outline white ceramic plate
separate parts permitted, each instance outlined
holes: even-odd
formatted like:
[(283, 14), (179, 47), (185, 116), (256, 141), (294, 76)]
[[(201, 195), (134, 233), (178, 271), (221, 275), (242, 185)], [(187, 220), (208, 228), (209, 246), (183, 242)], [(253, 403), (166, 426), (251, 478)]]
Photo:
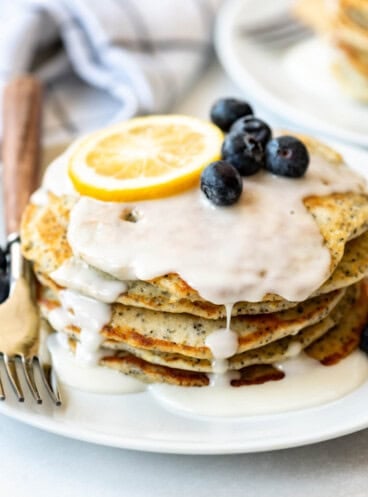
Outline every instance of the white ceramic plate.
[[(154, 399), (149, 392), (119, 396), (92, 394), (66, 388), (62, 391), (64, 402), (63, 407), (57, 408), (48, 403), (38, 406), (29, 401), (21, 405), (13, 399), (9, 391), (9, 401), (0, 404), (0, 412), (20, 421), (57, 434), (98, 444), (146, 451), (183, 454), (218, 454), (256, 452), (305, 445), (341, 436), (368, 427), (368, 381), (355, 391), (341, 399), (321, 406), (278, 414), (235, 418), (207, 418), (191, 417), (168, 411)], [(334, 147), (342, 153), (349, 165), (368, 176), (368, 153), (355, 148), (334, 143)]]
[(248, 98), (256, 100), (258, 104), (296, 124), (327, 136), (368, 147), (368, 105), (364, 105), (349, 99), (340, 89), (330, 72), (330, 65), (332, 58), (331, 50), (318, 39), (312, 38), (283, 50), (273, 51), (242, 35), (239, 28), (263, 21), (273, 15), (285, 11), (291, 0), (231, 0), (225, 3), (218, 17), (215, 40), (217, 52), (223, 66), (230, 77), (244, 92)]

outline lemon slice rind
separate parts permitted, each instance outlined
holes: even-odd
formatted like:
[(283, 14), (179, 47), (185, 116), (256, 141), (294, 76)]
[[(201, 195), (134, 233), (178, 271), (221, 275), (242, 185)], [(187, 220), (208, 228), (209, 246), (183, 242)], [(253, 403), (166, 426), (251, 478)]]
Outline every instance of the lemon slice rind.
[[(173, 195), (195, 186), (198, 182), (201, 171), (210, 163), (219, 159), (223, 138), (223, 134), (219, 128), (207, 121), (188, 116), (178, 115), (158, 115), (132, 119), (90, 134), (81, 140), (69, 158), (68, 172), (74, 186), (80, 194), (106, 201), (129, 201), (151, 199)], [(186, 154), (185, 144), (181, 143), (181, 138), (185, 138), (186, 133), (190, 133), (194, 140), (198, 139), (197, 148), (203, 146), (200, 150)], [(158, 158), (155, 156), (156, 148), (148, 146), (147, 161), (145, 157), (145, 140), (139, 136), (139, 130), (147, 130), (149, 136), (153, 135), (152, 144), (157, 139)], [(129, 173), (131, 165), (133, 177), (123, 178), (113, 177), (120, 172), (114, 162), (124, 161), (125, 156), (127, 163), (123, 165)], [(137, 142), (136, 148), (123, 145), (121, 152), (115, 143), (129, 139), (131, 134)], [(155, 139), (155, 133), (159, 128), (165, 132), (167, 126), (167, 133)], [(115, 144), (109, 149), (103, 150), (103, 142)], [(157, 168), (157, 175), (145, 176), (145, 171), (155, 172)], [(189, 140), (188, 148), (193, 148)], [(175, 156), (175, 146), (179, 150)], [(138, 163), (134, 162), (136, 153)], [(133, 134), (137, 131), (138, 138)], [(144, 143), (140, 146), (140, 139)], [(150, 157), (151, 147), (153, 151)], [(142, 166), (138, 166), (139, 161)]]

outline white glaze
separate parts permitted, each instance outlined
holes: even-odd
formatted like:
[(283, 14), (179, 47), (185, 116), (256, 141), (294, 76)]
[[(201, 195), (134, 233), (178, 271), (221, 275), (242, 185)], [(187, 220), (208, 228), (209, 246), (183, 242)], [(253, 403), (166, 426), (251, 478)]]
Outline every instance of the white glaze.
[(196, 387), (184, 388), (161, 384), (156, 384), (149, 387), (150, 391), (154, 397), (168, 408), (196, 416), (222, 416), (227, 417), (246, 416), (275, 413), (306, 408), (331, 402), (344, 396), (356, 389), (368, 378), (368, 362), (366, 357), (361, 351), (356, 351), (336, 365), (327, 367), (302, 354), (297, 358), (287, 360), (281, 365), (286, 374), (285, 378), (281, 381), (269, 382), (262, 385), (239, 387), (226, 387), (200, 388)]
[(48, 195), (49, 192), (57, 196), (68, 195), (79, 197), (79, 193), (75, 190), (67, 172), (68, 159), (74, 145), (68, 148), (64, 153), (53, 160), (48, 166), (44, 174), (41, 187), (32, 194), (29, 201), (34, 205), (42, 207), (47, 205), (49, 200)]
[(99, 359), (99, 348), (103, 341), (103, 337), (100, 332), (104, 325), (110, 321), (111, 317), (111, 310), (110, 305), (103, 303), (82, 295), (72, 290), (64, 290), (59, 292), (61, 306), (51, 311), (48, 317), (50, 324), (54, 329), (63, 330), (68, 326), (73, 325), (77, 327), (81, 330), (78, 336), (78, 342), (76, 350), (76, 360), (83, 364), (96, 365)]
[(298, 342), (292, 342), (288, 347), (288, 348), (285, 353), (285, 356), (288, 358), (292, 358), (296, 357), (300, 354), (303, 349), (302, 344)]
[(65, 309), (61, 307), (57, 307), (49, 312), (47, 317), (50, 324), (53, 329), (58, 330), (63, 330), (65, 329), (72, 324), (71, 321), (70, 317), (68, 313)]
[(83, 261), (77, 258), (73, 257), (64, 262), (56, 271), (50, 273), (50, 277), (59, 285), (76, 291), (102, 302), (109, 303), (116, 301), (117, 297), (127, 289), (126, 284), (118, 280), (112, 278), (106, 274), (93, 268)]
[(56, 196), (69, 195), (79, 197), (79, 193), (75, 189), (67, 173), (68, 159), (75, 145), (74, 143), (62, 154), (53, 160), (48, 166), (43, 177), (41, 187), (32, 194), (29, 201), (34, 205), (41, 206), (41, 207), (47, 205), (48, 201), (48, 193), (50, 192)]
[(67, 173), (68, 159), (74, 147), (79, 142), (77, 142), (69, 147), (65, 152), (50, 163), (45, 172), (42, 183), (42, 188), (47, 191), (52, 193), (57, 196), (66, 195), (79, 196), (74, 187)]
[(47, 190), (43, 188), (39, 188), (32, 194), (30, 198), (30, 202), (34, 205), (39, 206), (43, 206), (47, 205), (49, 199), (48, 198), (48, 194)]
[[(244, 180), (244, 191), (238, 203), (230, 207), (213, 207), (198, 187), (176, 196), (157, 200), (122, 204), (102, 202), (86, 197), (80, 199), (72, 210), (68, 230), (68, 239), (74, 254), (94, 266), (121, 279), (139, 279), (146, 280), (169, 273), (177, 273), (205, 299), (218, 304), (246, 301), (258, 302), (268, 293), (275, 293), (291, 301), (303, 301), (317, 289), (329, 275), (330, 256), (315, 222), (301, 201), (310, 195), (326, 195), (334, 192), (361, 191), (365, 190), (365, 180), (347, 167), (332, 165), (317, 156), (312, 156), (310, 166), (304, 179), (288, 179), (261, 172)], [(120, 215), (126, 208), (138, 212), (138, 221), (134, 223), (123, 220)]]
[(238, 348), (238, 336), (236, 332), (232, 331), (230, 327), (231, 323), (232, 308), (233, 304), (226, 304), (226, 327), (215, 331), (206, 338), (205, 344), (211, 351), (213, 357), (212, 366), (213, 374), (209, 374), (210, 384), (211, 386), (230, 385), (231, 380), (236, 378), (239, 375), (235, 372), (228, 372), (228, 358), (232, 357), (236, 352)]
[(122, 374), (117, 371), (97, 365), (87, 365), (82, 363), (68, 350), (60, 344), (59, 340), (57, 335), (62, 335), (59, 333), (48, 336), (48, 347), (52, 357), (52, 362), (59, 381), (64, 384), (78, 389), (95, 393), (106, 394), (121, 394), (134, 393), (142, 391), (146, 388), (145, 384), (129, 376)]
[(222, 328), (211, 333), (206, 339), (206, 346), (210, 348), (213, 355), (215, 359), (226, 359), (233, 356), (237, 350), (238, 344), (238, 335), (230, 329), (226, 328)]

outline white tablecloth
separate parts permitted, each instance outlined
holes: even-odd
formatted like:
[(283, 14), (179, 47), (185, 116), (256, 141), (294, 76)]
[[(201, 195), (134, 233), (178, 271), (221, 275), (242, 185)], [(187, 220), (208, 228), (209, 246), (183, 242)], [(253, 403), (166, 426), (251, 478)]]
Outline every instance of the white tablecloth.
[[(107, 448), (59, 437), (19, 423), (0, 415), (0, 496), (13, 497), (35, 496), (40, 497), (125, 497), (181, 497), (185, 495), (223, 497), (322, 497), (366, 497), (368, 493), (368, 430), (333, 441), (307, 447), (260, 454), (229, 456), (181, 456), (150, 454)], [(218, 67), (213, 67), (175, 111), (206, 116), (211, 102), (218, 96), (240, 95)]]

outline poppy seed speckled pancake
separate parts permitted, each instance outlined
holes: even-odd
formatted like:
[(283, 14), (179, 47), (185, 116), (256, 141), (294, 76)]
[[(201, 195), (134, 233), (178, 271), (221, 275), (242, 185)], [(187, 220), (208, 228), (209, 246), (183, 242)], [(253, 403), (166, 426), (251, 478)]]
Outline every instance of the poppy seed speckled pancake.
[[(147, 282), (139, 281), (128, 282), (128, 291), (118, 297), (117, 302), (124, 305), (144, 308), (158, 311), (174, 313), (183, 313), (190, 314), (208, 319), (218, 319), (226, 317), (225, 307), (202, 300), (195, 301), (188, 298), (175, 298), (167, 291), (159, 288)], [(298, 303), (285, 300), (278, 300), (280, 301), (246, 302), (237, 303), (233, 306), (232, 313), (233, 316), (248, 314), (260, 314), (271, 313), (295, 307)], [(35, 265), (35, 272), (37, 277), (41, 284), (56, 291), (62, 289), (50, 277), (39, 271), (37, 265)], [(175, 275), (170, 275), (170, 278), (175, 278)]]
[(306, 353), (311, 357), (319, 361), (325, 365), (333, 365), (349, 355), (358, 346), (362, 330), (366, 324), (368, 319), (368, 308), (367, 287), (365, 283), (362, 289), (359, 298), (351, 302), (349, 311), (343, 314), (342, 318), (338, 324), (306, 349)]
[[(368, 221), (368, 200), (364, 195), (348, 194), (344, 195), (340, 194), (320, 199), (312, 198), (305, 200), (311, 206), (310, 211), (322, 227), (327, 244), (335, 248), (332, 252), (332, 266), (336, 269), (330, 277), (315, 294), (316, 295), (349, 285), (363, 278), (367, 273), (368, 264), (367, 237), (365, 233)], [(34, 267), (42, 282), (52, 286), (49, 275), (72, 255), (66, 236), (70, 208), (75, 201), (69, 197), (57, 197), (50, 195), (50, 202), (44, 207), (29, 205), (24, 216), (22, 226), (22, 242), (24, 255), (34, 263)], [(168, 312), (184, 312), (212, 319), (216, 319), (225, 315), (224, 307), (215, 305), (205, 301), (177, 275), (171, 274), (154, 279), (150, 282), (134, 281), (128, 282), (128, 290), (117, 299), (123, 304), (162, 310)], [(273, 312), (295, 306), (295, 303), (286, 301), (275, 295), (267, 295), (263, 302), (254, 303), (242, 302), (235, 305), (233, 315)], [(350, 246), (347, 240), (351, 238), (358, 240)], [(345, 250), (347, 258), (342, 259), (345, 242), (347, 242)], [(363, 231), (363, 236), (357, 236)]]
[[(127, 305), (168, 312), (192, 314), (209, 319), (219, 319), (226, 316), (223, 307), (204, 301), (194, 301), (187, 299), (173, 300), (168, 291), (160, 290), (151, 284), (143, 282), (135, 282), (126, 293), (118, 297), (118, 302)], [(364, 234), (352, 240), (346, 244), (344, 255), (334, 272), (323, 286), (324, 294), (354, 284), (368, 274), (368, 231)], [(239, 303), (234, 306), (233, 315), (252, 314), (262, 314), (276, 312), (297, 306), (297, 302), (282, 301), (268, 301), (257, 303)], [(61, 289), (49, 277), (37, 271), (38, 278), (42, 284), (55, 290)]]
[[(368, 311), (368, 302), (366, 293), (357, 288), (349, 290), (347, 296), (341, 302), (341, 308), (337, 313), (339, 321), (318, 340), (313, 326), (298, 334), (296, 338), (303, 346), (308, 345), (308, 340), (313, 340), (312, 346), (307, 347), (308, 354), (326, 365), (335, 363), (345, 357), (357, 347), (361, 329), (367, 319)], [(137, 350), (127, 351), (117, 351), (102, 349), (103, 354), (100, 360), (101, 365), (117, 370), (122, 373), (136, 378), (146, 383), (166, 383), (185, 387), (194, 386), (199, 387), (209, 385), (209, 380), (203, 369), (185, 368), (178, 367), (180, 363), (175, 361), (164, 364), (154, 363), (137, 355)], [(267, 356), (263, 355), (267, 362), (261, 363), (249, 363), (245, 366), (239, 362), (235, 367), (230, 361), (230, 370), (237, 369), (241, 378), (230, 381), (233, 386), (251, 385), (280, 380), (284, 377), (284, 373), (267, 361)], [(69, 338), (69, 347), (74, 352), (77, 342), (74, 338)], [(275, 351), (275, 363), (279, 354)], [(188, 365), (183, 357), (182, 363), (186, 366)], [(274, 344), (271, 344), (258, 350), (264, 349)], [(320, 357), (314, 357), (319, 353)]]
[[(118, 352), (112, 355), (106, 351), (106, 355), (99, 360), (101, 365), (118, 371), (126, 375), (131, 376), (145, 383), (165, 383), (178, 386), (191, 387), (201, 387), (209, 385), (209, 378), (205, 373), (190, 371), (153, 364), (127, 352)], [(240, 377), (231, 381), (232, 386), (236, 387), (260, 384), (271, 381), (277, 381), (283, 379), (285, 375), (282, 371), (270, 365), (257, 365), (244, 368), (239, 371)], [(76, 342), (70, 338), (69, 343), (70, 350), (74, 351), (76, 346)]]
[[(226, 326), (225, 320), (210, 320), (197, 317), (187, 314), (173, 314), (126, 306), (119, 304), (113, 304), (111, 320), (101, 331), (102, 335), (109, 340), (122, 341), (134, 347), (165, 352), (179, 353), (193, 357), (210, 359), (212, 354), (205, 344), (206, 337), (217, 330)], [(329, 294), (314, 298), (302, 303), (291, 309), (272, 314), (256, 315), (245, 315), (234, 317), (231, 323), (231, 328), (239, 335), (239, 342), (238, 353), (258, 347), (292, 334), (296, 334), (305, 327), (319, 322), (327, 316), (343, 297), (345, 290), (338, 290)], [(47, 318), (51, 309), (59, 306), (58, 297), (45, 288), (40, 299), (41, 312)], [(72, 325), (69, 329), (79, 332), (77, 328)]]
[[(128, 282), (128, 290), (118, 298), (118, 302), (123, 304), (168, 312), (192, 314), (210, 319), (217, 319), (225, 315), (224, 306), (219, 306), (203, 300), (182, 280), (176, 275), (171, 274), (157, 279), (153, 283), (137, 281)], [(368, 231), (346, 243), (343, 257), (333, 273), (315, 295), (332, 291), (352, 284), (360, 280), (368, 274)], [(65, 239), (65, 230), (61, 230), (58, 239), (59, 243), (55, 244), (56, 250), (45, 240), (42, 250), (45, 254), (41, 262), (35, 261), (34, 267), (39, 280), (45, 285), (55, 289), (59, 288), (48, 275), (43, 272), (43, 260), (45, 261), (46, 269), (55, 267), (55, 261), (66, 252), (70, 255), (70, 250)], [(270, 313), (294, 307), (296, 303), (274, 298), (272, 300), (252, 303), (248, 302), (240, 302), (234, 306), (233, 315)], [(60, 222), (56, 222), (56, 217), (52, 217), (52, 226), (48, 228), (48, 233), (52, 233), (53, 240), (58, 229), (54, 227), (55, 223), (61, 226)], [(29, 254), (32, 258), (36, 253), (41, 253), (38, 245), (34, 241), (33, 248), (29, 248)], [(192, 300), (196, 298), (200, 300)]]
[[(264, 346), (259, 347), (236, 355), (229, 359), (229, 363), (230, 369), (236, 370), (256, 364), (271, 364), (282, 361), (294, 353), (299, 352), (319, 338), (340, 321), (342, 315), (348, 312), (353, 300), (358, 296), (358, 287), (354, 286), (347, 291), (345, 295), (328, 316), (318, 323), (306, 327), (295, 335), (288, 336)], [(155, 351), (147, 349), (141, 349), (130, 345), (125, 342), (113, 340), (105, 340), (102, 345), (103, 348), (126, 351), (148, 362), (165, 366), (202, 372), (212, 372), (211, 360), (185, 356), (181, 354)], [(78, 334), (71, 330), (64, 330), (68, 336), (73, 338), (78, 339)]]
[[(251, 365), (260, 364), (272, 364), (286, 359), (293, 349), (293, 345), (297, 344), (298, 351), (306, 347), (319, 338), (331, 328), (335, 325), (335, 321), (328, 316), (319, 323), (308, 327), (296, 334), (289, 337), (286, 337), (261, 347), (247, 351), (241, 354), (237, 354), (229, 360), (230, 369), (237, 370)], [(102, 345), (102, 348), (108, 350), (122, 351), (130, 353), (150, 363), (174, 368), (200, 372), (211, 373), (212, 369), (211, 359), (198, 358), (176, 353), (160, 352), (156, 350), (141, 349), (130, 345), (124, 342), (112, 340), (105, 340)], [(69, 337), (78, 341), (79, 334), (72, 330), (64, 330), (65, 334)], [(303, 347), (298, 347), (300, 342)]]

